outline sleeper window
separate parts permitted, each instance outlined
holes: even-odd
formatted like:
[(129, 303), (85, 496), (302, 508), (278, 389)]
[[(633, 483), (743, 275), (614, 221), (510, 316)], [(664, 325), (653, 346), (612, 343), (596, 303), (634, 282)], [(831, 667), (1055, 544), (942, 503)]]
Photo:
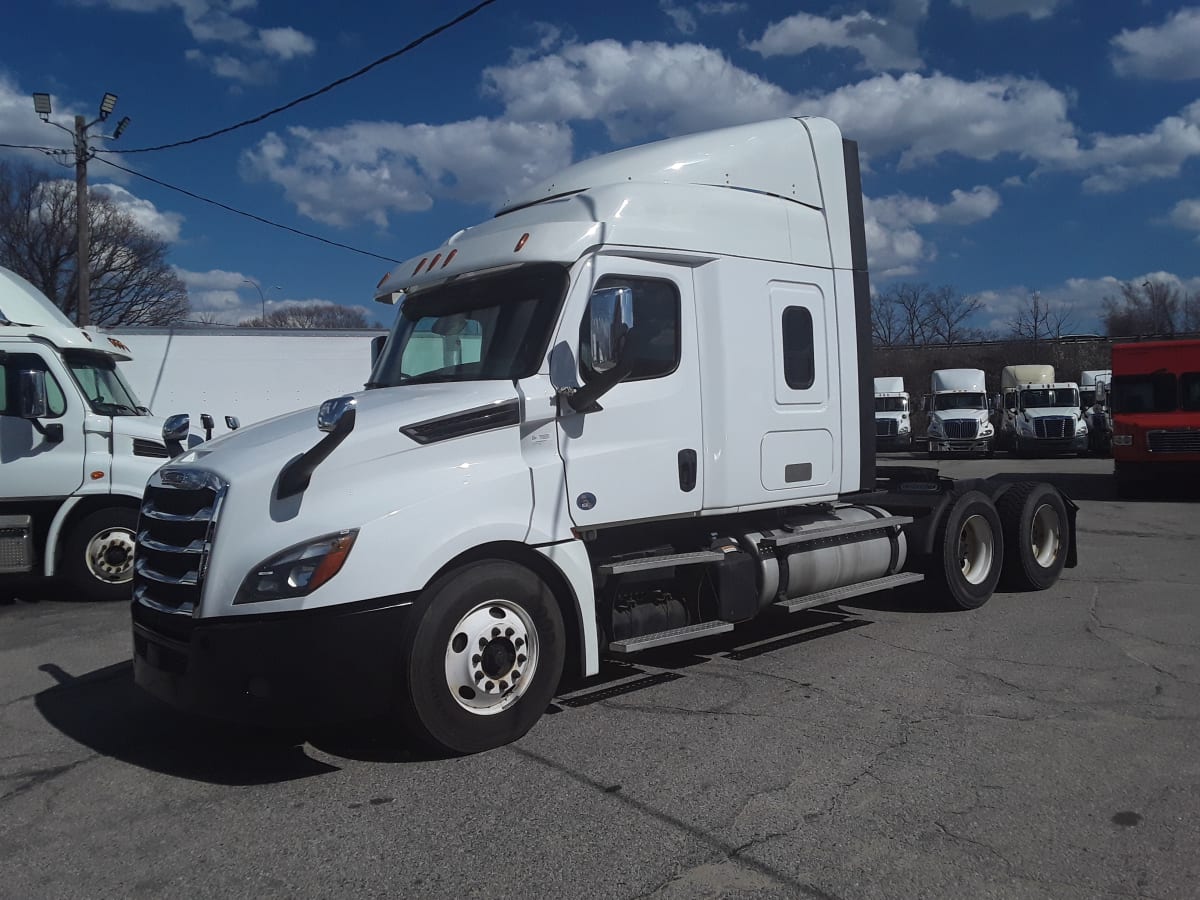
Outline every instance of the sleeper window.
[(796, 390), (806, 390), (812, 387), (815, 379), (815, 366), (813, 324), (812, 316), (808, 308), (792, 306), (785, 309), (782, 315), (783, 360), (785, 380), (789, 388)]

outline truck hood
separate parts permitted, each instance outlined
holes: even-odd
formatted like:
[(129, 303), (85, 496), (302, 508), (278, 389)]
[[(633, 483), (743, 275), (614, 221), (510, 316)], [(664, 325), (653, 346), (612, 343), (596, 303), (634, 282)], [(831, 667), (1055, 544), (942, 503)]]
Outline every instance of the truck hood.
[(156, 416), (113, 416), (112, 421), (112, 428), (114, 437), (121, 436), (137, 439), (149, 440), (159, 444), (163, 444), (162, 433), (164, 419)]
[[(316, 470), (313, 482), (341, 471), (424, 447), (401, 432), (402, 427), (519, 398), (513, 383), (506, 381), (483, 382), (441, 383), (376, 389), (353, 394), (357, 407), (354, 429)], [(318, 430), (316, 406), (254, 424), (200, 445), (179, 459), (176, 464), (189, 463), (214, 473), (232, 484), (256, 482), (268, 476), (272, 481), (290, 460), (312, 448), (327, 435)], [(441, 444), (430, 444), (429, 450)]]
[(953, 410), (936, 411), (931, 414), (932, 418), (944, 422), (948, 421), (969, 420), (973, 420), (981, 422), (985, 422), (989, 420), (988, 412), (984, 410), (959, 409)]
[(1030, 418), (1049, 417), (1073, 417), (1078, 418), (1080, 413), (1079, 408), (1061, 407), (1049, 407), (1047, 408), (1028, 408), (1022, 411), (1027, 414)]

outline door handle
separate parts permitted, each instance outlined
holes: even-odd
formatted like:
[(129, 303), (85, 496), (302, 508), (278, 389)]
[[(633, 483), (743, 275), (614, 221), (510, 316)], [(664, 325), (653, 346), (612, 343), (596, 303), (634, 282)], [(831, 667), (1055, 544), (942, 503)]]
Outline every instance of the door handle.
[(680, 489), (684, 492), (689, 492), (696, 488), (698, 464), (697, 452), (692, 449), (685, 449), (678, 452), (678, 472)]

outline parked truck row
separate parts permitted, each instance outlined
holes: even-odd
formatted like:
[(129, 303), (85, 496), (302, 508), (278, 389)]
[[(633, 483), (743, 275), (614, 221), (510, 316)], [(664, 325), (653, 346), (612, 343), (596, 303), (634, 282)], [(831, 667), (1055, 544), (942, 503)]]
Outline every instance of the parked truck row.
[[(186, 449), (151, 476), (140, 510), (132, 608), (135, 681), (168, 704), (225, 718), (307, 721), (390, 714), (435, 749), (463, 753), (498, 746), (523, 736), (544, 712), (563, 675), (596, 675), (601, 659), (726, 633), (767, 612), (789, 613), (905, 585), (963, 610), (986, 603), (1001, 579), (1012, 589), (1045, 589), (1076, 559), (1074, 505), (1050, 484), (949, 480), (923, 467), (875, 468), (868, 273), (857, 147), (825, 119), (789, 118), (663, 141), (586, 160), (521, 194), (493, 217), (398, 265), (380, 283), (376, 298), (399, 307), (396, 320), (365, 389)], [(163, 435), (169, 443), (184, 429), (177, 421)]]

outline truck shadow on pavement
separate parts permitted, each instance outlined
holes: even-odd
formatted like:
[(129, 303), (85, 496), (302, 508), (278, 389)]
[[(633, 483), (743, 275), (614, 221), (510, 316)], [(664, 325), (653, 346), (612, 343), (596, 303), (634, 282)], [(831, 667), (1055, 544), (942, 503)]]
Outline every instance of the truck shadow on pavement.
[(1055, 485), (1072, 500), (1126, 502), (1197, 502), (1200, 498), (1200, 483), (1149, 483), (1141, 485), (1134, 496), (1118, 496), (1114, 475), (1107, 473), (1032, 472), (1008, 472), (991, 475), (986, 480), (996, 482), (1045, 481)]

